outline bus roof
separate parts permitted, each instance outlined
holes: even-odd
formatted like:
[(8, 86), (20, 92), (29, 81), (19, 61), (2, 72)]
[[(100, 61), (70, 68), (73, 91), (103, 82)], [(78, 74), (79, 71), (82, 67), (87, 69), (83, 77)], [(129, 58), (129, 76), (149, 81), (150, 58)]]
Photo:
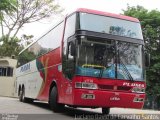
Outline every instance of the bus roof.
[(136, 18), (131, 17), (123, 15), (111, 13), (101, 11), (88, 9), (84, 8), (79, 8), (75, 11), (78, 12), (86, 12), (87, 13), (101, 15), (115, 18), (122, 19), (135, 22), (139, 22), (140, 21)]

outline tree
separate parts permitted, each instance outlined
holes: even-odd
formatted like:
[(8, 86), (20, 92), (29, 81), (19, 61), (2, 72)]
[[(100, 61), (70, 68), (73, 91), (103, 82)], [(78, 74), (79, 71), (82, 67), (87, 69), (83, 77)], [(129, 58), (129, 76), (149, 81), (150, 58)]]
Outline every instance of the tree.
[(19, 44), (25, 48), (26, 47), (34, 41), (33, 38), (35, 37), (33, 35), (29, 35), (23, 34), (21, 38), (21, 40)]
[[(57, 4), (54, 3), (54, 0), (16, 0), (16, 2), (15, 9), (17, 10), (11, 11), (6, 12), (8, 13), (3, 13), (3, 17), (1, 25), (2, 35), (2, 36), (6, 35), (8, 38), (11, 37), (15, 37), (19, 31), (24, 25), (25, 24), (34, 22), (42, 20), (42, 19), (50, 17), (52, 15), (54, 15), (60, 13), (62, 11), (61, 7)], [(8, 30), (7, 33), (4, 33), (4, 27)]]
[(16, 0), (0, 0), (0, 18), (2, 19), (3, 18), (3, 14), (4, 12), (9, 13), (7, 12), (11, 11), (15, 10), (16, 6), (15, 8), (16, 4)]
[(3, 28), (2, 20), (4, 19), (4, 14), (7, 14), (12, 11), (16, 10), (16, 6), (15, 8), (16, 4), (16, 0), (0, 0), (0, 25), (2, 30), (2, 34), (4, 34), (3, 31), (4, 31)]
[(123, 10), (125, 15), (126, 15), (138, 18), (140, 20), (142, 27), (143, 35), (145, 43), (145, 46), (147, 50), (151, 55), (151, 64), (149, 68), (147, 68), (147, 90), (146, 88), (148, 96), (149, 95), (153, 95), (155, 99), (154, 100), (158, 99), (159, 98), (160, 100), (160, 78), (159, 80), (160, 72), (160, 36), (160, 11), (156, 10), (153, 10), (149, 11), (143, 7), (141, 6), (132, 7), (128, 6), (127, 9), (128, 10)]
[[(32, 34), (31, 36), (25, 35), (23, 35), (20, 41), (16, 36), (20, 29), (26, 24), (42, 20), (42, 19), (50, 17), (50, 16), (58, 14), (62, 12), (62, 8), (57, 4), (55, 4), (54, 0), (1, 0), (0, 5), (0, 25), (2, 33), (1, 32), (2, 36), (0, 39), (0, 56), (11, 56), (12, 54), (17, 55), (20, 47), (22, 49), (24, 46), (24, 44), (20, 44), (25, 41), (27, 45), (28, 44), (32, 41), (29, 41), (33, 38)], [(7, 32), (4, 32), (6, 31), (7, 29)]]
[(0, 45), (0, 56), (6, 57), (10, 56), (15, 55), (17, 56), (19, 52), (23, 49), (23, 46), (20, 46), (19, 43), (20, 40), (19, 39), (15, 37), (13, 38), (14, 37), (10, 38), (10, 40), (8, 40), (8, 38), (5, 36), (3, 36), (0, 40), (4, 43)]

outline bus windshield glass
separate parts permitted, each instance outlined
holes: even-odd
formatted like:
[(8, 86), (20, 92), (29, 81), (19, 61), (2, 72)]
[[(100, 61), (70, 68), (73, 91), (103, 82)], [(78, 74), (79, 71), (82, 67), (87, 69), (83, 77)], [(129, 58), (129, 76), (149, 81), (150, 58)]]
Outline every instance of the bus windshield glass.
[(104, 39), (97, 39), (99, 38), (94, 39), (88, 38), (84, 38), (86, 39), (81, 40), (81, 44), (78, 45), (77, 52), (77, 58), (76, 75), (86, 76), (97, 77), (114, 79), (131, 80), (130, 77), (135, 81), (143, 81), (144, 79), (144, 73), (142, 59), (142, 45), (124, 42), (112, 40)]
[(85, 30), (97, 32), (110, 34), (115, 35), (128, 37), (133, 38), (140, 39), (142, 40), (143, 38), (140, 23), (136, 22), (129, 21), (116, 18), (109, 17), (103, 16), (92, 14), (84, 13), (80, 13), (80, 28), (81, 30)]

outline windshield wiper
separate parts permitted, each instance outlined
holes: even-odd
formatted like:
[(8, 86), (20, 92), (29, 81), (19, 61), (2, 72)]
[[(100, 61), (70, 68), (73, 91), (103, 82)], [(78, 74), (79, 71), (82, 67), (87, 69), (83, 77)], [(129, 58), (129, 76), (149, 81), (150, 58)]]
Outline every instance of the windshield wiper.
[(119, 65), (120, 63), (123, 67), (123, 68), (125, 71), (127, 75), (131, 81), (135, 81), (134, 80), (132, 76), (126, 66), (120, 58), (119, 53), (119, 49), (118, 51), (118, 55)]
[(128, 76), (131, 81), (135, 81), (134, 80), (132, 76), (127, 68), (123, 62), (121, 60), (120, 64), (121, 63)]

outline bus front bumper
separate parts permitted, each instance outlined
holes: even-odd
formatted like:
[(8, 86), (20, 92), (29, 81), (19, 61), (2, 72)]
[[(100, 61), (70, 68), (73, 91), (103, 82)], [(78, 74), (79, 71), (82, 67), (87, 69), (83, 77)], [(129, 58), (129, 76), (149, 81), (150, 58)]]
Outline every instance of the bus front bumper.
[(145, 94), (132, 93), (122, 92), (105, 91), (97, 90), (93, 90), (79, 89), (75, 89), (74, 92), (73, 104), (76, 106), (89, 107), (112, 107), (129, 108), (133, 108), (140, 109), (142, 108), (144, 104)]

